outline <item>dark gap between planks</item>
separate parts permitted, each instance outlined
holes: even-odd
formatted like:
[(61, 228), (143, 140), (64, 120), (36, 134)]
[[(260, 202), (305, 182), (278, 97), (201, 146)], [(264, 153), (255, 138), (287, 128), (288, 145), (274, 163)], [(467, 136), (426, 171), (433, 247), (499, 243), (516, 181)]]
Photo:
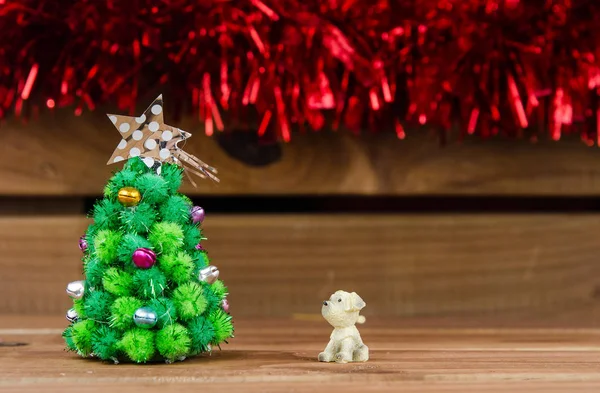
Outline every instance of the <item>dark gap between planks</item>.
[[(355, 195), (330, 196), (294, 195), (296, 196), (197, 196), (191, 197), (195, 204), (203, 206), (208, 213), (227, 214), (315, 214), (338, 213), (372, 213), (376, 214), (407, 213), (423, 214), (430, 213), (585, 213), (600, 212), (600, 197), (591, 196), (581, 197), (552, 197), (518, 196), (513, 197), (483, 196), (362, 196)], [(85, 214), (90, 212), (97, 197), (92, 196), (84, 197), (0, 197), (0, 215), (20, 215)]]

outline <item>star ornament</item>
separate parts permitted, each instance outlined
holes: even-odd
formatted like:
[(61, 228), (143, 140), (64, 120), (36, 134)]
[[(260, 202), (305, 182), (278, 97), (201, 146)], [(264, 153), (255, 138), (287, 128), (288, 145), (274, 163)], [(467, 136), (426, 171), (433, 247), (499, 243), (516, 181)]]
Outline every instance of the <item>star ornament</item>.
[(186, 152), (179, 147), (179, 143), (191, 137), (191, 134), (178, 128), (165, 124), (163, 120), (163, 102), (162, 95), (159, 95), (140, 117), (134, 117), (111, 114), (107, 115), (121, 135), (122, 139), (108, 161), (107, 166), (135, 157), (140, 157), (147, 166), (159, 173), (164, 162), (179, 164), (195, 187), (196, 185), (190, 176), (190, 172), (202, 178), (209, 178), (217, 182), (220, 180), (216, 177), (217, 170), (201, 161), (196, 157)]

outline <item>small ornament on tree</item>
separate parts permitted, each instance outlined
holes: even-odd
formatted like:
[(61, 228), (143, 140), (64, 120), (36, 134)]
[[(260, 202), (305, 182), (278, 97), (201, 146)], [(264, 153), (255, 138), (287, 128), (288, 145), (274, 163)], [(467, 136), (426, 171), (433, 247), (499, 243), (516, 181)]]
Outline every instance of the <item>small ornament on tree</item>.
[(83, 297), (85, 288), (85, 282), (83, 281), (75, 281), (68, 284), (66, 289), (67, 293), (71, 298), (76, 299), (80, 299)]
[(85, 235), (83, 236), (81, 236), (79, 240), (79, 249), (83, 252), (85, 252), (86, 251), (88, 247), (87, 240), (85, 239)]
[(131, 187), (122, 187), (118, 192), (118, 200), (123, 206), (130, 207), (135, 206), (139, 203), (141, 199), (141, 195), (139, 191), (135, 188)]
[(214, 283), (218, 278), (219, 276), (219, 271), (217, 267), (213, 266), (209, 266), (199, 271), (199, 280), (207, 283), (210, 284)]
[(135, 266), (141, 269), (149, 269), (155, 264), (156, 260), (156, 254), (151, 250), (147, 248), (139, 248), (134, 251), (132, 258), (133, 262), (134, 262)]
[(210, 265), (205, 250), (196, 248), (203, 238), (199, 227), (204, 217), (204, 210), (194, 211), (189, 199), (178, 193), (184, 172), (191, 178), (190, 173), (217, 181), (216, 170), (178, 148), (177, 143), (190, 137), (189, 133), (164, 124), (162, 118), (162, 99), (160, 95), (142, 116), (135, 118), (113, 115), (109, 116), (123, 137), (108, 164), (126, 161), (123, 169), (115, 173), (106, 186), (103, 199), (96, 203), (93, 210), (93, 222), (78, 243), (83, 254), (85, 280), (75, 281), (67, 285), (67, 292), (74, 304), (66, 316), (71, 325), (62, 333), (68, 348), (84, 357), (94, 357), (115, 362), (128, 361), (139, 363), (162, 361), (169, 363), (209, 351), (233, 336), (233, 325), (224, 303), (227, 291), (222, 282), (217, 285), (219, 270)]
[(194, 206), (191, 210), (190, 214), (192, 219), (193, 224), (198, 224), (203, 222), (205, 217), (205, 212), (203, 208), (199, 206)]
[(72, 308), (67, 311), (66, 318), (69, 322), (73, 323), (77, 321), (78, 319), (78, 315), (74, 308)]
[(136, 326), (144, 328), (149, 329), (153, 328), (157, 323), (158, 319), (156, 312), (152, 309), (148, 307), (143, 307), (136, 310), (133, 317), (134, 322)]

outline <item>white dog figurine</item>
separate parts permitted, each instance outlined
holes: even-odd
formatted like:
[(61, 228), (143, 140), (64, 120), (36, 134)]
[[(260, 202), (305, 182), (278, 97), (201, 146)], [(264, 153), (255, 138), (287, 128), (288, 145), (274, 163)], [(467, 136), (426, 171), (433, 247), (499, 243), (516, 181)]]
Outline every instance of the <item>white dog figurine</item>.
[(356, 362), (366, 362), (369, 357), (369, 349), (363, 342), (358, 330), (355, 326), (356, 323), (365, 323), (365, 317), (358, 314), (367, 304), (355, 292), (349, 293), (338, 289), (328, 300), (323, 302), (322, 311), (323, 316), (334, 328), (329, 342), (324, 351), (318, 355), (318, 360), (322, 362), (335, 362), (339, 363)]

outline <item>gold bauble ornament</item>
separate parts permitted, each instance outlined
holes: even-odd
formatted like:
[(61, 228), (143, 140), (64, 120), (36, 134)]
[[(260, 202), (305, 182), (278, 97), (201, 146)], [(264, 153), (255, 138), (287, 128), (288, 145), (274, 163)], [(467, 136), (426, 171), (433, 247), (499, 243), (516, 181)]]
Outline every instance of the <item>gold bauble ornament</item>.
[(135, 188), (131, 187), (122, 187), (118, 192), (118, 200), (123, 206), (130, 207), (135, 206), (139, 203), (141, 199), (141, 195), (139, 191)]

